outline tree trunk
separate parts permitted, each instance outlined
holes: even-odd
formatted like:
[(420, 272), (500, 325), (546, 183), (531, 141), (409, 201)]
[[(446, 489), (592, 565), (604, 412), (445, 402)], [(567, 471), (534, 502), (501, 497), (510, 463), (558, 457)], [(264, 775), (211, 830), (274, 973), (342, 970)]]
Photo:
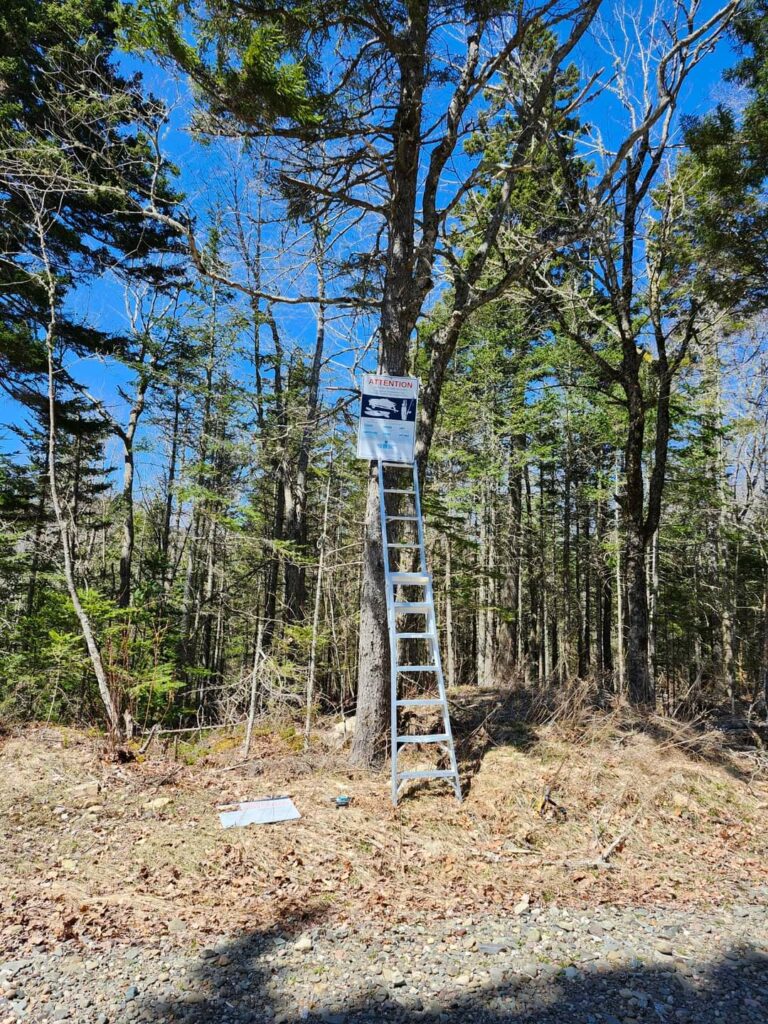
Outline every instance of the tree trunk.
[(123, 515), (122, 540), (119, 565), (119, 588), (117, 598), (118, 607), (125, 608), (130, 607), (131, 599), (131, 579), (134, 542), (134, 509), (133, 496), (134, 462), (133, 444), (124, 439), (124, 453), (123, 486), (121, 500), (123, 507)]
[(355, 728), (351, 757), (353, 763), (364, 766), (371, 766), (381, 761), (385, 752), (384, 736), (388, 723), (389, 701), (390, 659), (382, 542), (379, 519), (379, 499), (376, 464), (372, 463), (370, 468), (364, 527), (363, 566), (360, 607), (357, 702)]
[[(604, 497), (599, 497), (597, 505), (597, 532), (596, 541), (598, 564), (597, 594), (600, 598), (597, 613), (597, 645), (599, 653), (599, 668), (604, 680), (613, 670), (613, 658), (611, 645), (612, 633), (612, 593), (610, 568), (606, 559), (606, 546), (608, 542), (605, 504)], [(604, 485), (604, 477), (601, 481), (601, 489)]]
[[(277, 600), (280, 564), (280, 554), (276, 548), (272, 551), (267, 567), (265, 589), (265, 597), (264, 628), (262, 641), (264, 649), (267, 653), (271, 648), (275, 633), (277, 621)], [(273, 540), (278, 541), (283, 539), (284, 527), (285, 491), (282, 480), (283, 464), (278, 469), (275, 487), (274, 510), (272, 533)]]
[(479, 540), (477, 552), (477, 579), (478, 583), (476, 617), (477, 648), (476, 653), (476, 677), (478, 687), (484, 687), (490, 684), (486, 676), (488, 635), (487, 634), (488, 576), (487, 563), (488, 541), (488, 532), (486, 490), (485, 483), (482, 484), (478, 511), (479, 525)]
[(26, 600), (26, 614), (29, 618), (34, 612), (36, 602), (37, 582), (40, 560), (40, 551), (45, 521), (45, 493), (48, 470), (47, 453), (45, 461), (39, 480), (39, 491), (34, 520), (34, 532), (32, 546), (32, 560)]
[(174, 397), (171, 442), (162, 527), (160, 545), (163, 558), (163, 583), (166, 596), (168, 595), (175, 573), (171, 571), (170, 548), (171, 525), (173, 512), (174, 490), (176, 478), (179, 442), (179, 429), (181, 408), (180, 397), (180, 385), (176, 384), (173, 393)]
[(626, 661), (627, 691), (630, 702), (635, 706), (652, 708), (655, 704), (655, 689), (649, 669), (648, 614), (646, 575), (646, 549), (643, 533), (630, 523), (627, 528), (626, 555), (627, 593), (628, 600), (627, 617), (627, 657)]
[[(656, 502), (655, 523), (651, 508), (646, 518), (643, 460), (645, 428), (645, 403), (638, 384), (632, 382), (626, 389), (629, 412), (629, 420), (625, 453), (625, 490), (623, 506), (626, 535), (627, 619), (627, 696), (634, 706), (647, 708), (655, 706), (655, 688), (649, 665), (649, 635), (646, 567), (646, 555), (648, 539), (658, 526), (658, 506), (661, 497), (658, 481), (650, 499)], [(661, 392), (657, 408), (657, 447), (663, 427), (663, 416), (668, 417), (668, 402), (663, 405)], [(657, 461), (654, 467), (654, 477), (663, 481), (663, 463), (659, 457), (662, 453), (657, 450)], [(634, 353), (631, 358), (635, 363), (638, 357)]]
[(582, 640), (583, 678), (590, 674), (592, 663), (592, 611), (591, 596), (592, 592), (591, 551), (591, 532), (589, 508), (585, 500), (584, 505), (583, 529), (582, 533), (584, 542), (583, 579), (583, 625)]
[(759, 679), (763, 700), (765, 704), (765, 709), (766, 719), (768, 719), (768, 564), (763, 568), (766, 575), (766, 583), (763, 590), (762, 609), (762, 638)]
[[(623, 698), (625, 694), (625, 640), (624, 631), (625, 625), (621, 555), (622, 549), (620, 533), (620, 508), (617, 498), (614, 509), (614, 549), (616, 561), (615, 576), (616, 602), (617, 611), (616, 622), (616, 645), (618, 676), (617, 694)], [(619, 489), (619, 455), (616, 451), (615, 468), (615, 489), (617, 496)]]
[[(301, 550), (307, 543), (306, 509), (307, 503), (307, 477), (311, 453), (318, 421), (320, 375), (325, 344), (325, 304), (321, 301), (318, 305), (316, 338), (310, 373), (308, 388), (306, 420), (302, 432), (290, 500), (286, 500), (285, 537)], [(302, 563), (289, 555), (285, 565), (285, 622), (302, 621), (305, 614), (306, 592), (306, 571)], [(322, 237), (318, 237), (316, 243), (317, 293), (321, 300), (325, 297), (325, 281), (324, 252)], [(317, 226), (317, 235), (321, 235), (322, 226)]]
[(658, 567), (659, 549), (659, 533), (658, 528), (654, 533), (650, 545), (650, 561), (648, 583), (649, 642), (648, 646), (649, 660), (649, 671), (655, 679), (657, 668), (657, 614), (659, 583), (659, 571)]
[[(54, 315), (52, 311), (52, 320), (47, 339), (48, 379), (48, 465), (51, 500), (61, 540), (66, 586), (83, 635), (97, 682), (100, 696), (105, 708), (111, 732), (116, 737), (121, 735), (121, 720), (118, 706), (110, 690), (99, 647), (89, 618), (79, 599), (74, 573), (68, 526), (59, 498), (56, 470), (56, 420), (53, 341)], [(53, 284), (51, 289), (52, 307), (55, 293)]]
[[(123, 442), (124, 456), (123, 489), (121, 499), (124, 512), (123, 535), (120, 558), (120, 586), (118, 594), (118, 606), (125, 609), (131, 605), (132, 567), (135, 535), (133, 490), (135, 470), (134, 465), (134, 441), (139, 422), (144, 409), (149, 378), (142, 365), (134, 399), (129, 416), (127, 428), (118, 432)], [(148, 369), (152, 368), (155, 359), (150, 359)], [(142, 350), (140, 363), (144, 364), (144, 354)]]
[(317, 645), (322, 595), (323, 575), (327, 537), (330, 497), (332, 478), (332, 463), (329, 468), (326, 488), (321, 536), (319, 542), (319, 552), (312, 629), (312, 634), (307, 674), (306, 707), (304, 737), (305, 748), (309, 746), (315, 685)]
[(451, 540), (447, 534), (442, 534), (445, 557), (445, 618), (446, 680), (447, 688), (452, 689), (456, 684), (456, 671), (455, 648), (453, 629), (452, 574), (452, 563)]
[[(406, 372), (409, 340), (422, 306), (424, 285), (414, 274), (415, 213), (419, 182), (418, 176), (427, 35), (427, 4), (418, 0), (409, 6), (409, 26), (398, 57), (399, 73), (399, 95), (392, 136), (395, 153), (391, 174), (390, 214), (380, 324), (381, 342), (379, 372), (399, 376)], [(372, 464), (369, 475), (363, 542), (363, 572), (359, 637), (357, 715), (351, 759), (354, 764), (371, 766), (380, 760), (388, 717), (390, 660), (376, 470)]]

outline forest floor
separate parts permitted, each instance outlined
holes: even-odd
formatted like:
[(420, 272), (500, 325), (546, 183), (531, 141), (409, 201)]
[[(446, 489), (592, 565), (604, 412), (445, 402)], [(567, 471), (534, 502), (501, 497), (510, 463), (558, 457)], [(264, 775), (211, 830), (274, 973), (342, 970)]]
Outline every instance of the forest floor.
[[(0, 1021), (213, 1021), (387, 1020), (545, 1022), (768, 1021), (768, 777), (761, 752), (731, 752), (714, 734), (681, 727), (660, 718), (642, 724), (617, 714), (539, 725), (526, 724), (518, 694), (468, 689), (457, 694), (453, 710), (466, 800), (459, 806), (440, 782), (412, 787), (395, 812), (389, 803), (388, 775), (352, 771), (328, 728), (318, 730), (306, 752), (291, 727), (258, 729), (248, 761), (242, 763), (241, 734), (215, 734), (121, 764), (107, 759), (99, 736), (62, 728), (32, 727), (0, 740)], [(216, 808), (235, 800), (291, 794), (302, 819), (275, 825), (222, 830)], [(349, 808), (336, 810), (334, 796), (351, 796)]]

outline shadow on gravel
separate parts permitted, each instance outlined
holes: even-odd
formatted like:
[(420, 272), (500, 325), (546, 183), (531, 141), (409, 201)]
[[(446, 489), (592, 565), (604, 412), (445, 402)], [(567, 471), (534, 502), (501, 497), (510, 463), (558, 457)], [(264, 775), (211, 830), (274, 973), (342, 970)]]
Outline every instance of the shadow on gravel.
[(295, 940), (275, 931), (248, 935), (205, 951), (188, 977), (188, 991), (169, 1000), (138, 999), (130, 1019), (161, 1024), (183, 1021), (187, 1024), (321, 1024), (391, 1024), (416, 1021), (428, 1024), (652, 1024), (762, 1024), (768, 1019), (768, 957), (749, 947), (728, 952), (722, 962), (701, 965), (670, 957), (669, 964), (622, 969), (562, 971), (548, 965), (539, 965), (546, 973), (535, 980), (502, 966), (500, 958), (478, 953), (478, 965), (498, 974), (498, 981), (484, 986), (434, 994), (411, 992), (408, 977), (378, 984), (366, 978), (367, 964), (344, 964), (344, 941), (339, 939), (332, 959), (348, 969), (348, 987), (324, 983), (324, 964), (311, 949), (304, 953), (300, 972), (307, 985), (300, 987), (294, 962), (285, 962)]

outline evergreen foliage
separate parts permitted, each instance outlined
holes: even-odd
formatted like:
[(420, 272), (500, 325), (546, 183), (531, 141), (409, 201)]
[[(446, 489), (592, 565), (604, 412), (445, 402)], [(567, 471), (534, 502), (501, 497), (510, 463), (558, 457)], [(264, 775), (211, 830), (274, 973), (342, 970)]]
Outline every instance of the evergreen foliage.
[[(663, 95), (642, 130), (628, 133), (619, 158), (599, 142), (583, 106), (591, 90), (571, 56), (596, 6), (292, 1), (277, 7), (251, 0), (39, 0), (9, 0), (0, 12), (0, 383), (9, 397), (0, 479), (0, 719), (101, 721), (104, 696), (82, 625), (89, 622), (114, 706), (143, 727), (241, 721), (247, 714), (352, 713), (365, 671), (361, 631), (380, 636), (371, 595), (377, 523), (366, 467), (353, 458), (357, 379), (364, 368), (416, 374), (422, 384), (418, 450), (444, 660), (449, 685), (521, 684), (547, 694), (584, 681), (602, 704), (619, 698), (685, 715), (763, 701), (768, 681), (768, 356), (765, 341), (765, 11), (752, 3), (732, 26), (742, 52), (728, 80), (748, 90), (743, 112), (724, 105), (687, 126), (685, 151), (670, 149)], [(191, 188), (183, 201), (163, 145), (166, 129), (178, 144), (178, 126), (132, 70), (144, 61), (182, 75), (192, 132), (174, 149)], [(110, 315), (93, 315), (83, 285), (110, 296)], [(670, 73), (682, 88), (689, 43)]]

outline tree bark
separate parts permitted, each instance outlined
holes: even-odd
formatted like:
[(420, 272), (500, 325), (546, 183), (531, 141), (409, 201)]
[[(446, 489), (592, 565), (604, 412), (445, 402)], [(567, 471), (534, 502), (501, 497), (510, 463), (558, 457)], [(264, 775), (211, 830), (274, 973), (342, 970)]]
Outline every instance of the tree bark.
[(631, 522), (627, 529), (626, 554), (627, 596), (628, 600), (627, 617), (627, 654), (626, 661), (627, 691), (630, 702), (637, 707), (652, 707), (655, 703), (655, 690), (649, 669), (648, 648), (648, 611), (646, 577), (646, 549), (644, 536)]
[(304, 734), (304, 743), (306, 749), (309, 745), (310, 738), (315, 685), (317, 645), (322, 595), (323, 577), (327, 536), (330, 498), (332, 479), (332, 462), (329, 468), (325, 496), (321, 536), (319, 542), (319, 552), (312, 627), (312, 635), (307, 676), (305, 725)]
[(379, 523), (379, 498), (376, 466), (372, 463), (370, 468), (364, 527), (364, 556), (360, 604), (360, 621), (356, 720), (351, 756), (352, 762), (364, 766), (371, 766), (381, 761), (385, 752), (384, 735), (388, 726), (390, 661), (382, 540)]
[[(134, 457), (134, 444), (137, 427), (145, 405), (146, 393), (149, 382), (147, 376), (141, 376), (129, 417), (128, 425), (125, 431), (117, 431), (123, 442), (124, 454), (123, 487), (121, 498), (124, 515), (120, 561), (120, 583), (117, 602), (120, 608), (127, 608), (131, 605), (132, 569), (135, 537), (133, 490), (135, 472)], [(143, 366), (140, 372), (144, 373)]]
[[(406, 372), (409, 340), (421, 309), (422, 285), (414, 275), (415, 248), (414, 244), (423, 94), (425, 77), (428, 2), (417, 0), (410, 7), (409, 28), (398, 57), (400, 75), (398, 105), (393, 124), (394, 159), (391, 174), (390, 216), (380, 323), (381, 338), (379, 372), (399, 376)], [(359, 639), (357, 713), (351, 760), (355, 765), (370, 766), (380, 761), (383, 751), (382, 739), (387, 727), (389, 700), (390, 661), (380, 524), (377, 475), (373, 463), (369, 472), (363, 543), (363, 572)]]
[[(322, 225), (316, 225), (315, 259), (317, 274), (317, 294), (321, 300), (318, 306), (316, 337), (308, 385), (306, 419), (302, 431), (291, 492), (286, 501), (285, 538), (301, 549), (307, 544), (306, 508), (307, 504), (307, 477), (312, 449), (318, 422), (320, 376), (325, 345), (326, 325), (326, 308), (322, 300), (325, 296), (325, 256), (322, 234)], [(289, 555), (285, 565), (285, 622), (302, 621), (305, 615), (306, 593), (306, 570), (302, 563)]]
[[(645, 405), (638, 383), (628, 383), (626, 387), (629, 410), (629, 421), (625, 453), (625, 492), (623, 502), (626, 538), (627, 618), (627, 650), (626, 659), (627, 693), (630, 703), (638, 707), (652, 707), (655, 703), (655, 688), (649, 665), (649, 635), (646, 567), (647, 541), (658, 525), (658, 507), (645, 514), (643, 463), (645, 428)], [(630, 362), (634, 368), (631, 372), (635, 378), (638, 372), (634, 365), (640, 357), (633, 350), (633, 354), (625, 354), (625, 363)], [(660, 397), (657, 412), (657, 443), (661, 426), (662, 410)], [(657, 462), (654, 471), (664, 472)]]

